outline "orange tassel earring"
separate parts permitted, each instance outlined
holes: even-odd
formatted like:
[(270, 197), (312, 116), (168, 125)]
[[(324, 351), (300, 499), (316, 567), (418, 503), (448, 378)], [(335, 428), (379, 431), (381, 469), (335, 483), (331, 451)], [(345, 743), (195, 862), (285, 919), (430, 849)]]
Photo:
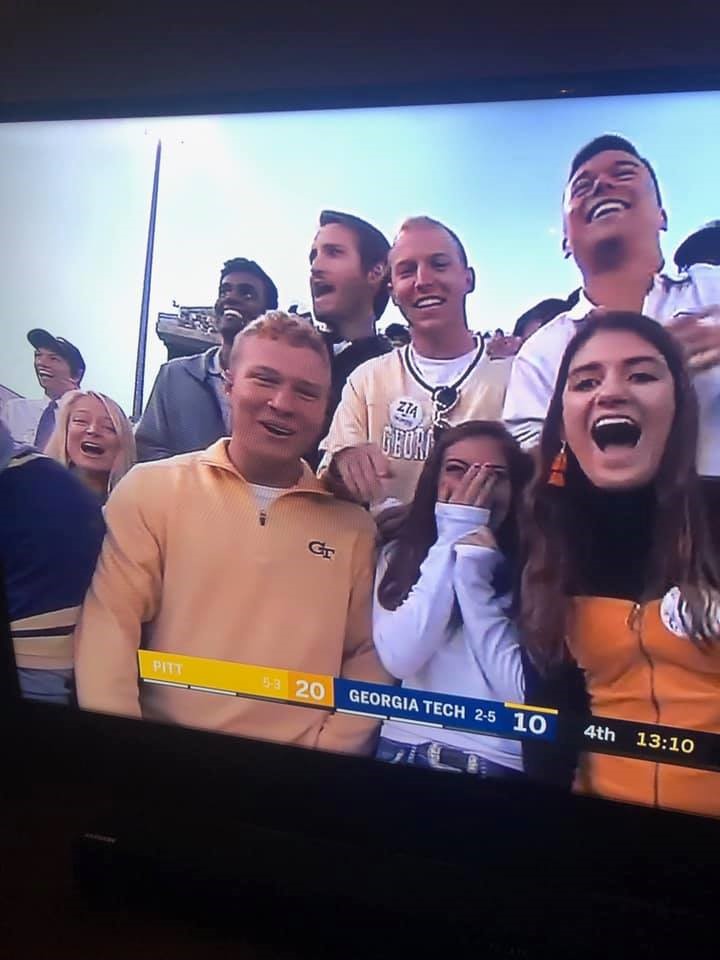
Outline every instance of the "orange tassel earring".
[(567, 464), (566, 444), (564, 440), (561, 447), (552, 464), (548, 480), (548, 484), (558, 487), (564, 487)]

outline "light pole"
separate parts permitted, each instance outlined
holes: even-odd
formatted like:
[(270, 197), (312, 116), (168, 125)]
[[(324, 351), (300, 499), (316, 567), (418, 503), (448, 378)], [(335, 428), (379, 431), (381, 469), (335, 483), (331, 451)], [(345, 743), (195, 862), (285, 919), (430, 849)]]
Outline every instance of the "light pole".
[(132, 415), (133, 422), (137, 422), (142, 414), (143, 404), (143, 395), (147, 342), (148, 323), (155, 233), (162, 141), (158, 140), (156, 151), (153, 183), (147, 241), (138, 341), (134, 385)]

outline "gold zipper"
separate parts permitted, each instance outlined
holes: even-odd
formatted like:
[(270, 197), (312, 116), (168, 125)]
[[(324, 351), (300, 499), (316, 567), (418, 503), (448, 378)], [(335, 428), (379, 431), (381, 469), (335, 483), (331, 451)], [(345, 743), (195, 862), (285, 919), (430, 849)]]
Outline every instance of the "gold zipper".
[(641, 604), (637, 603), (633, 603), (632, 608), (627, 617), (626, 624), (633, 632), (640, 632), (643, 609)]
[[(647, 662), (650, 672), (650, 697), (656, 716), (655, 723), (660, 723), (660, 707), (655, 688), (655, 669), (653, 661), (645, 645), (642, 634), (642, 619), (644, 608), (641, 604), (633, 603), (632, 609), (628, 615), (626, 622), (628, 627), (636, 634), (640, 650)], [(659, 764), (655, 762), (653, 784), (654, 806), (659, 806)]]

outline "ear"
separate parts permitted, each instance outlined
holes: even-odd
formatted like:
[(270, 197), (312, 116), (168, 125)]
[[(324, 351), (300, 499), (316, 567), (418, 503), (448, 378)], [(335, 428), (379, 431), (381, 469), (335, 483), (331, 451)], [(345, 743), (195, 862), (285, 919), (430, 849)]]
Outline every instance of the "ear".
[(572, 252), (570, 248), (567, 236), (564, 235), (562, 241), (562, 250), (564, 259), (568, 259), (572, 256)]
[(230, 396), (232, 390), (233, 382), (231, 375), (227, 370), (222, 373), (223, 387), (224, 391), (227, 396)]
[(668, 227), (668, 218), (666, 210), (664, 208), (660, 208), (660, 223), (661, 221), (660, 230), (663, 231), (667, 231)]
[(370, 281), (377, 282), (381, 280), (387, 271), (387, 264), (380, 262), (375, 264), (368, 273), (368, 277)]
[(476, 282), (476, 275), (474, 270), (471, 266), (466, 269), (466, 294), (470, 294), (475, 290)]
[(369, 284), (376, 288), (376, 293), (383, 289), (383, 283), (389, 283), (389, 277), (386, 263), (380, 262), (375, 264), (367, 274), (367, 279)]

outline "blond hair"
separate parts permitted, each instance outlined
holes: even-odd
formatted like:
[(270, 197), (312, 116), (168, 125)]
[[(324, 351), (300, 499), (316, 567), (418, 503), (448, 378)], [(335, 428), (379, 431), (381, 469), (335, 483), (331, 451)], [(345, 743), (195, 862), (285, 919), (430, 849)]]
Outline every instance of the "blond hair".
[(120, 447), (113, 463), (108, 480), (108, 494), (135, 463), (137, 459), (135, 440), (131, 423), (117, 403), (100, 392), (78, 390), (67, 392), (59, 401), (55, 427), (45, 449), (45, 454), (68, 468), (73, 466), (67, 455), (67, 433), (72, 408), (79, 399), (92, 398), (98, 400), (103, 406), (120, 440)]
[(232, 369), (241, 350), (243, 340), (248, 337), (255, 337), (286, 342), (295, 347), (305, 347), (314, 351), (330, 366), (329, 352), (323, 338), (311, 324), (294, 316), (278, 310), (272, 310), (265, 313), (253, 321), (236, 335), (230, 357), (230, 369)]
[(467, 268), (469, 263), (466, 251), (457, 234), (445, 224), (437, 220), (426, 215), (407, 217), (401, 224), (394, 237), (390, 252), (391, 254), (396, 245), (401, 234), (407, 231), (418, 228), (437, 228), (441, 229), (447, 233), (453, 241), (458, 250), (462, 264)]

